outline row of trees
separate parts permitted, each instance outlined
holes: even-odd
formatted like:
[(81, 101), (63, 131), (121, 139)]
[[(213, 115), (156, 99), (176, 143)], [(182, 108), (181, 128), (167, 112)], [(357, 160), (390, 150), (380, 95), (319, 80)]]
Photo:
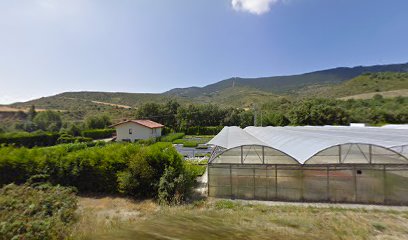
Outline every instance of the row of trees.
[(67, 132), (74, 136), (80, 136), (81, 131), (91, 129), (102, 129), (106, 128), (112, 124), (111, 120), (107, 115), (91, 116), (87, 117), (83, 122), (71, 122), (63, 121), (62, 115), (60, 112), (48, 110), (46, 111), (37, 112), (34, 105), (32, 106), (22, 119), (26, 120), (19, 122), (17, 122), (14, 127), (16, 130), (28, 132), (33, 132), (41, 130), (47, 132), (58, 132), (62, 130)]
[[(401, 124), (408, 123), (408, 98), (401, 97), (386, 99), (380, 95), (376, 95), (372, 99), (358, 100), (351, 99), (346, 101), (333, 99), (310, 99), (299, 101), (290, 101), (283, 99), (263, 105), (262, 110), (264, 117), (261, 118), (262, 125), (284, 126), (287, 125), (344, 125), (353, 122), (362, 122), (375, 125), (388, 123)], [(260, 121), (257, 121), (259, 126)]]
[[(408, 98), (401, 97), (386, 99), (380, 95), (376, 95), (372, 99), (360, 100), (312, 99), (290, 101), (284, 98), (264, 104), (258, 110), (238, 108), (222, 108), (214, 104), (192, 105), (181, 105), (173, 100), (163, 103), (148, 103), (140, 106), (136, 112), (134, 118), (143, 119), (151, 119), (177, 131), (184, 131), (193, 127), (214, 126), (239, 126), (244, 127), (254, 125), (254, 119), (256, 119), (255, 125), (270, 126), (303, 125), (345, 125), (351, 122), (361, 122), (373, 124), (393, 123), (397, 124), (408, 123)], [(52, 111), (37, 112), (33, 106), (26, 114), (25, 120), (14, 125), (16, 130), (30, 132), (39, 130), (50, 132), (64, 131), (73, 136), (79, 136), (82, 131), (89, 129), (103, 129), (111, 125), (112, 121), (108, 115), (87, 116), (84, 121), (74, 122), (63, 121), (63, 113)]]
[(201, 105), (192, 105), (182, 106), (176, 101), (171, 100), (164, 104), (152, 103), (148, 103), (141, 106), (136, 113), (136, 118), (149, 119), (159, 122), (173, 129), (179, 130), (197, 126), (224, 126), (222, 125), (230, 126), (235, 125), (245, 127), (253, 124), (253, 120), (254, 114), (250, 111), (245, 111), (244, 109), (228, 108), (220, 108), (219, 106), (211, 104)]
[(314, 99), (298, 100), (290, 101), (283, 98), (276, 101), (265, 104), (260, 108), (256, 110), (250, 109), (224, 108), (211, 104), (182, 106), (173, 100), (163, 104), (151, 103), (143, 105), (138, 109), (136, 117), (150, 119), (160, 122), (169, 127), (180, 130), (198, 126), (239, 126), (243, 127), (254, 125), (254, 119), (256, 118), (256, 125), (269, 126), (304, 125), (346, 125), (352, 122), (362, 122), (372, 124), (377, 124), (392, 123), (399, 124), (408, 123), (408, 98), (400, 97), (389, 99), (385, 99), (380, 95), (376, 95), (372, 99), (358, 100)]

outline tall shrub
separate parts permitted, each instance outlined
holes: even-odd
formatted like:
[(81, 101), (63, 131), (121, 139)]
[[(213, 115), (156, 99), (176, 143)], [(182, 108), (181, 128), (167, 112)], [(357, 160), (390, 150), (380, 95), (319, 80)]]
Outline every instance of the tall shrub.
[(118, 174), (119, 187), (122, 192), (128, 195), (139, 197), (155, 197), (157, 194), (160, 179), (167, 167), (172, 167), (175, 171), (180, 172), (183, 167), (183, 162), (182, 158), (170, 143), (157, 143), (148, 147), (142, 147), (140, 153), (130, 158), (128, 169)]

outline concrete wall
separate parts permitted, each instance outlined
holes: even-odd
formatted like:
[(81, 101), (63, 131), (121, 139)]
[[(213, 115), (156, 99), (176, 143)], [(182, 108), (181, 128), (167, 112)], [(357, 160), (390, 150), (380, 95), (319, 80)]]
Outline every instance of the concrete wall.
[(129, 140), (133, 142), (133, 141), (141, 139), (147, 139), (161, 136), (161, 128), (151, 129), (136, 123), (129, 122), (116, 126), (116, 130), (117, 136), (117, 141)]

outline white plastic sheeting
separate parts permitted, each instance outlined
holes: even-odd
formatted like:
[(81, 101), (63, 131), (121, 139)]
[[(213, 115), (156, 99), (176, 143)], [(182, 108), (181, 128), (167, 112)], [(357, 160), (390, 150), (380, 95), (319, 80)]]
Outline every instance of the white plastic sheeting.
[(226, 127), (207, 144), (215, 145), (223, 148), (230, 149), (238, 146), (249, 145), (261, 145), (270, 147), (278, 150), (294, 158), (302, 164), (307, 160), (316, 154), (330, 147), (346, 144), (360, 143), (396, 150), (403, 146), (408, 145), (408, 129), (399, 129), (371, 127), (358, 128), (342, 126), (330, 126), (318, 127), (306, 126), (304, 127), (248, 127), (244, 129), (237, 127)]
[(258, 145), (267, 146), (267, 144), (258, 139), (240, 128), (240, 127), (233, 126), (231, 127), (225, 127), (211, 140), (206, 144), (213, 145), (227, 149), (231, 149), (239, 146), (250, 145)]

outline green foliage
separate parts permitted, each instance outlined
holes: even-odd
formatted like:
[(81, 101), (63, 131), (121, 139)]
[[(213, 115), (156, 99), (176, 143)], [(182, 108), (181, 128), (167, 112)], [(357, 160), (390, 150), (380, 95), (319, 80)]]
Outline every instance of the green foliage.
[(87, 138), (96, 139), (100, 139), (111, 138), (112, 136), (116, 131), (115, 129), (92, 129), (90, 130), (86, 130), (82, 131), (82, 136)]
[[(406, 73), (406, 64), (400, 65), (365, 67), (347, 69), (334, 69), (295, 76), (285, 77), (285, 81), (272, 83), (279, 78), (264, 78), (247, 81), (240, 79), (231, 79), (201, 88), (183, 89), (181, 94), (178, 89), (164, 94), (139, 94), (84, 92), (80, 93), (64, 93), (57, 96), (38, 99), (30, 102), (14, 105), (18, 107), (29, 107), (34, 104), (38, 107), (52, 109), (65, 109), (60, 112), (64, 121), (82, 121), (85, 116), (91, 116), (86, 121), (87, 128), (106, 127), (110, 122), (106, 115), (116, 119), (131, 118), (148, 118), (166, 125), (163, 134), (177, 131), (181, 131), (187, 134), (216, 134), (218, 126), (237, 126), (246, 127), (254, 124), (254, 104), (258, 105), (257, 112), (257, 125), (269, 125), (276, 126), (309, 124), (313, 125), (332, 124), (346, 124), (350, 121), (366, 122), (372, 124), (395, 123), (407, 123), (407, 115), (406, 98), (408, 91), (408, 73)], [(51, 123), (40, 124), (31, 120), (35, 114), (15, 113), (12, 118), (19, 120), (16, 124), (2, 120), (6, 131), (10, 131), (10, 126), (14, 125), (17, 130), (31, 132), (41, 129), (52, 131), (58, 129), (58, 121)], [(113, 105), (102, 105), (91, 101), (99, 101), (107, 103), (128, 105), (138, 107), (133, 109), (123, 108)], [(79, 129), (68, 129), (70, 125), (65, 122), (66, 128), (71, 135), (77, 136)], [(357, 94), (354, 98), (360, 98), (365, 100), (342, 101), (334, 98), (347, 99)], [(280, 95), (269, 92), (277, 90)]]
[(58, 138), (57, 142), (58, 144), (75, 143), (84, 142), (88, 142), (92, 141), (92, 138), (83, 137), (77, 136), (79, 137), (75, 137), (71, 135), (66, 134), (63, 134)]
[(290, 124), (290, 121), (284, 114), (280, 113), (267, 113), (266, 116), (263, 116), (262, 121), (262, 125), (265, 126), (286, 126)]
[[(157, 197), (160, 180), (164, 173), (166, 168), (172, 168), (178, 175), (191, 176), (196, 176), (194, 171), (186, 172), (185, 163), (171, 143), (157, 143), (149, 146), (127, 143), (118, 143), (110, 144), (93, 142), (90, 143), (63, 144), (51, 147), (29, 149), (25, 148), (5, 147), (0, 147), (0, 186), (11, 183), (21, 184), (27, 182), (32, 176), (39, 175), (51, 183), (75, 187), (81, 192), (108, 193), (123, 193), (129, 196), (138, 197)], [(179, 177), (180, 184), (184, 182), (184, 177)]]
[(34, 105), (30, 106), (30, 107), (27, 114), (27, 119), (30, 121), (32, 121), (35, 117), (37, 114), (36, 110)]
[(76, 219), (75, 211), (77, 207), (77, 201), (74, 193), (72, 189), (58, 186), (52, 186), (47, 184), (37, 185), (29, 185), (27, 184), (19, 186), (11, 184), (0, 189), (0, 239), (64, 239), (68, 237), (71, 231), (72, 226)]
[(185, 169), (189, 172), (193, 174), (195, 176), (201, 176), (204, 174), (207, 167), (207, 160), (200, 161), (188, 160), (189, 161), (185, 161)]
[(378, 92), (403, 89), (408, 89), (408, 73), (383, 72), (381, 73), (368, 73), (357, 77), (351, 80), (345, 82), (337, 86), (335, 86), (324, 94), (328, 94), (327, 96), (343, 97), (348, 96), (365, 93)]
[(160, 138), (160, 141), (165, 142), (174, 142), (175, 140), (183, 138), (185, 135), (185, 133), (173, 133), (169, 134)]
[(169, 143), (157, 143), (148, 147), (142, 147), (137, 154), (130, 156), (128, 164), (130, 165), (126, 170), (118, 174), (119, 187), (122, 192), (130, 196), (143, 197), (156, 197), (160, 179), (166, 168), (171, 167), (179, 174), (183, 166), (183, 160), (173, 146)]
[(182, 173), (178, 171), (171, 166), (166, 168), (163, 174), (160, 179), (158, 191), (158, 197), (159, 203), (164, 204), (179, 204), (184, 202), (191, 194), (191, 190), (195, 183), (195, 179), (196, 175), (193, 172), (182, 169)]
[(33, 122), (31, 120), (27, 120), (29, 121), (19, 122), (15, 123), (14, 128), (19, 131), (33, 132), (39, 129), (37, 125)]
[(189, 135), (215, 135), (219, 133), (222, 130), (223, 126), (197, 126), (193, 127), (190, 127), (182, 130), (184, 132)]
[(141, 139), (137, 141), (138, 144), (145, 145), (151, 145), (157, 142), (157, 138), (150, 138), (146, 139)]
[(67, 133), (73, 136), (80, 136), (81, 134), (81, 128), (77, 125), (79, 124), (71, 124), (69, 128), (67, 129)]
[[(140, 106), (136, 114), (136, 118), (147, 119), (151, 119), (155, 121), (163, 124), (166, 126), (174, 128), (177, 124), (176, 115), (180, 106), (178, 102), (172, 99), (162, 104), (158, 104), (154, 102), (148, 102)], [(163, 134), (169, 133), (167, 128)]]
[(54, 184), (59, 184), (67, 186), (73, 186), (82, 192), (117, 192), (117, 180), (116, 173), (125, 170), (130, 157), (137, 154), (139, 147), (131, 144), (115, 144), (105, 145), (98, 143), (93, 143), (89, 146), (95, 145), (95, 147), (89, 147), (87, 143), (81, 143), (79, 144), (69, 144), (53, 146), (54, 147), (28, 149), (24, 148), (4, 147), (0, 148), (0, 185), (14, 182), (18, 184), (23, 183), (31, 176), (38, 174), (45, 174), (49, 175), (49, 181)]
[(194, 147), (194, 148), (198, 146), (198, 143), (193, 141), (186, 141), (183, 143), (183, 147)]
[(108, 127), (112, 124), (110, 118), (106, 115), (102, 115), (98, 116), (90, 116), (85, 119), (85, 122), (88, 129), (104, 129)]
[(38, 128), (44, 131), (54, 132), (58, 132), (61, 128), (62, 124), (62, 122), (60, 114), (54, 111), (45, 111), (36, 114), (33, 120), (33, 124), (34, 122)]
[(301, 102), (295, 107), (292, 110), (289, 114), (290, 121), (292, 125), (341, 125), (350, 124), (349, 116), (342, 108), (335, 106), (335, 102), (319, 99), (314, 99)]
[(58, 139), (61, 135), (57, 133), (50, 133), (38, 132), (30, 133), (24, 132), (20, 132), (18, 133), (10, 133), (0, 134), (0, 144), (20, 146), (29, 147), (29, 148), (37, 146), (51, 146), (56, 144)]

